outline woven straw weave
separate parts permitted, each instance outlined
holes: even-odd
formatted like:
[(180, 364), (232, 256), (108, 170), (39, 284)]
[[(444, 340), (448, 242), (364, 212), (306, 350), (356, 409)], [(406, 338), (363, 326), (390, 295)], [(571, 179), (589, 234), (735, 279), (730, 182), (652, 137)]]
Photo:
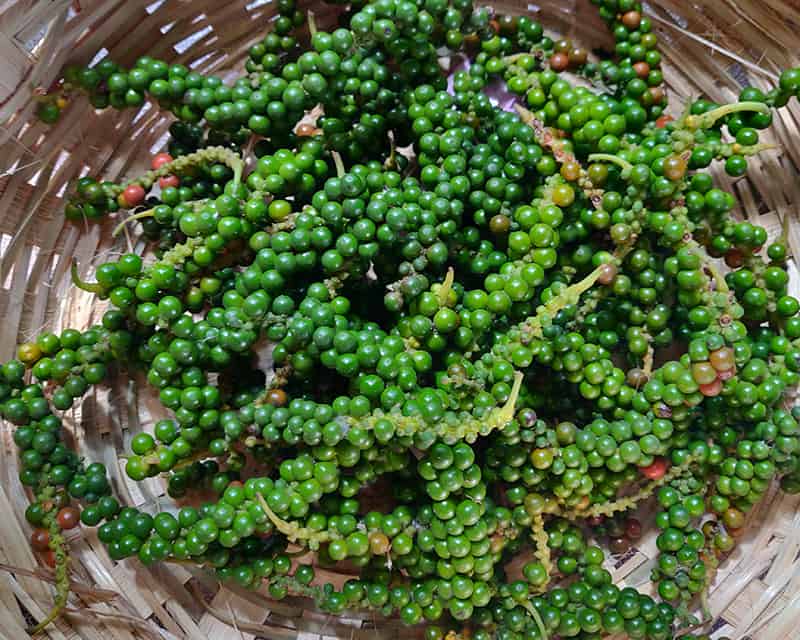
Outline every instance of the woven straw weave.
[[(85, 274), (95, 262), (142, 244), (133, 236), (111, 239), (112, 222), (85, 225), (65, 223), (62, 213), (68, 181), (89, 174), (112, 180), (136, 176), (163, 145), (170, 117), (148, 103), (139, 110), (95, 112), (84, 99), (74, 100), (55, 127), (42, 124), (34, 117), (36, 93), (53, 83), (65, 61), (87, 63), (99, 52), (126, 66), (145, 53), (227, 78), (241, 69), (248, 47), (261, 37), (276, 8), (270, 0), (152, 0), (0, 0), (0, 343), (0, 360), (12, 358), (15, 345), (45, 329), (83, 328), (100, 319), (104, 306), (70, 285), (69, 266), (74, 256)], [(196, 569), (175, 564), (146, 569), (133, 560), (113, 563), (92, 531), (77, 529), (71, 542), (76, 596), (70, 602), (71, 613), (46, 630), (52, 639), (125, 640), (136, 638), (381, 638), (418, 636), (394, 620), (329, 618), (301, 600), (269, 601), (264, 594), (232, 591)], [(775, 83), (779, 69), (798, 66), (799, 0), (658, 0), (644, 6), (660, 38), (666, 81), (676, 116), (684, 99), (703, 94), (717, 101), (733, 100), (744, 83), (766, 88)], [(798, 638), (800, 615), (800, 499), (773, 492), (753, 511), (746, 534), (719, 573), (709, 600), (715, 618), (714, 636), (775, 640)], [(126, 449), (131, 437), (160, 417), (158, 403), (134, 382), (117, 379), (112, 387), (92, 392), (64, 421), (81, 455), (106, 463), (117, 495), (125, 502), (157, 509), (169, 501), (159, 478), (135, 485), (126, 481), (116, 454)], [(51, 589), (28, 544), (29, 529), (23, 518), (26, 497), (18, 479), (11, 424), (0, 423), (0, 638), (21, 639), (31, 615), (40, 620), (52, 602)], [(766, 139), (779, 147), (750, 162), (748, 176), (733, 180), (720, 173), (718, 182), (738, 195), (741, 216), (766, 226), (774, 238), (787, 216), (790, 222), (789, 244), (794, 255), (800, 255), (800, 131), (800, 107), (796, 101), (780, 111)], [(499, 1), (492, 3), (501, 12), (532, 15), (553, 31), (593, 47), (607, 46), (612, 39), (587, 0)], [(611, 558), (609, 568), (617, 581), (645, 588), (656, 549), (653, 535), (623, 557)], [(332, 14), (327, 5), (313, 6), (320, 26), (329, 25)], [(339, 584), (349, 576), (318, 572), (319, 577)], [(800, 293), (796, 268), (792, 269), (793, 295)]]

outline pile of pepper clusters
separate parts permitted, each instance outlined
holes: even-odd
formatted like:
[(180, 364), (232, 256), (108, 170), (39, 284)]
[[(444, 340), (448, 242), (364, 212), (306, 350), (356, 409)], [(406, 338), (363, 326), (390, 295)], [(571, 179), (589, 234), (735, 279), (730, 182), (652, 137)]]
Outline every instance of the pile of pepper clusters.
[[(117, 210), (118, 229), (140, 223), (152, 249), (146, 259), (132, 253), (96, 266), (95, 282), (74, 281), (110, 304), (99, 326), (40, 335), (1, 368), (0, 410), (16, 427), (22, 480), (34, 496), (26, 518), (36, 528), (31, 541), (57, 569), (57, 604), (40, 629), (63, 609), (69, 592), (66, 528), (94, 526), (114, 561), (137, 555), (143, 563), (192, 561), (245, 588), (266, 587), (273, 598), (302, 594), (328, 613), (368, 609), (426, 627), (426, 638), (597, 639), (609, 634), (661, 640), (710, 620), (705, 598), (720, 561), (731, 551), (750, 511), (777, 476), (786, 491), (800, 490), (797, 412), (784, 409), (784, 397), (800, 380), (800, 303), (788, 293), (784, 239), (766, 245), (765, 229), (733, 218), (733, 195), (715, 187), (706, 167), (720, 162), (733, 177), (743, 174), (775, 109), (800, 92), (800, 70), (786, 71), (770, 93), (747, 87), (733, 105), (696, 101), (675, 121), (667, 117), (655, 33), (635, 0), (596, 0), (617, 41), (613, 59), (597, 60), (569, 40), (554, 41), (529, 17), (498, 16), (465, 0), (375, 0), (341, 7), (339, 29), (322, 32), (287, 0), (281, 0), (273, 31), (251, 48), (245, 74), (232, 85), (145, 56), (128, 70), (106, 59), (92, 68), (68, 70), (59, 94), (44, 99), (41, 118), (54, 122), (65, 97), (83, 89), (96, 108), (138, 106), (148, 97), (176, 115), (168, 151), (154, 158), (151, 172), (124, 184), (81, 179), (66, 209), (69, 218), (93, 218)], [(134, 434), (122, 459), (131, 480), (162, 477), (170, 495), (189, 505), (156, 513), (121, 505), (112, 495), (103, 464), (84, 462), (64, 444), (61, 415), (111, 374), (143, 377), (165, 408), (152, 432)], [(613, 584), (601, 545), (620, 555), (643, 533), (636, 507), (654, 495), (660, 555), (652, 570), (657, 598)], [(339, 590), (316, 579), (313, 565), (359, 570)], [(441, 46), (470, 62), (449, 77), (440, 66)], [(513, 111), (500, 110), (490, 95), (500, 85), (518, 97)]]

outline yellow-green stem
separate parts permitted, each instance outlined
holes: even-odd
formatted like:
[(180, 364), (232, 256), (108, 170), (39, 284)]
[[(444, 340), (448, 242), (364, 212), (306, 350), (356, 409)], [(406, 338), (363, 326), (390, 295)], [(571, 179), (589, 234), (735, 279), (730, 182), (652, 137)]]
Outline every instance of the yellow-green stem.
[(71, 279), (73, 284), (80, 289), (95, 294), (102, 294), (105, 290), (103, 286), (99, 283), (93, 283), (87, 282), (81, 279), (78, 273), (78, 268), (77, 261), (73, 259), (71, 267)]
[(52, 509), (48, 516), (48, 529), (50, 536), (49, 546), (56, 559), (55, 574), (56, 595), (53, 607), (45, 618), (36, 625), (29, 629), (29, 634), (33, 636), (39, 633), (60, 616), (66, 607), (70, 591), (69, 574), (69, 557), (65, 539)]
[(444, 307), (447, 303), (454, 279), (454, 268), (449, 267), (445, 278), (437, 293), (437, 297), (440, 305)]
[(336, 151), (332, 151), (331, 154), (336, 168), (337, 176), (340, 178), (345, 175), (346, 171), (344, 165), (341, 155)]
[(734, 151), (742, 155), (749, 156), (756, 155), (764, 151), (779, 149), (780, 147), (777, 145), (769, 143), (757, 143), (759, 144), (739, 147)]
[(633, 165), (619, 156), (611, 154), (601, 153), (597, 153), (595, 154), (591, 154), (587, 157), (589, 162), (608, 162), (617, 165), (625, 171), (629, 171), (633, 169)]
[(116, 226), (112, 232), (112, 237), (118, 236), (119, 234), (126, 225), (134, 221), (155, 216), (154, 215), (154, 209), (149, 209), (128, 217), (121, 222)]
[(304, 540), (310, 543), (318, 543), (327, 541), (331, 538), (327, 531), (314, 531), (310, 529), (301, 527), (295, 523), (290, 523), (282, 519), (270, 508), (262, 495), (257, 492), (256, 497), (261, 507), (267, 516), (279, 532), (287, 536), (290, 542), (296, 542), (299, 540)]
[(690, 240), (687, 244), (701, 260), (708, 271), (709, 271), (715, 282), (717, 290), (722, 293), (729, 293), (730, 289), (724, 276), (716, 266), (709, 258), (707, 254), (703, 249), (700, 244), (693, 240)]
[(548, 640), (549, 636), (545, 627), (542, 619), (538, 611), (530, 601), (526, 601), (522, 603), (524, 608), (529, 612), (535, 623), (539, 631), (542, 640)]
[(503, 407), (499, 410), (498, 421), (502, 426), (504, 426), (513, 420), (516, 409), (516, 405), (524, 376), (522, 372), (516, 371), (514, 374), (514, 379), (511, 391), (507, 400)]
[(307, 17), (308, 23), (309, 33), (312, 38), (316, 35), (318, 31), (314, 12), (309, 10), (307, 13)]
[(565, 514), (569, 519), (603, 516), (610, 516), (616, 513), (630, 509), (643, 500), (651, 496), (660, 487), (687, 472), (694, 461), (694, 457), (690, 456), (681, 465), (675, 465), (660, 478), (653, 480), (639, 490), (635, 494), (602, 504), (596, 504), (585, 510), (579, 511), (572, 511)]
[(684, 118), (683, 123), (684, 127), (692, 130), (709, 128), (719, 119), (731, 114), (739, 112), (756, 112), (765, 114), (770, 113), (770, 109), (768, 105), (760, 102), (750, 101), (745, 101), (721, 106), (699, 115), (688, 115)]
[(551, 552), (548, 544), (549, 538), (544, 526), (544, 519), (542, 513), (536, 513), (532, 515), (531, 531), (531, 535), (535, 543), (534, 555), (543, 567), (546, 573), (546, 579), (543, 584), (537, 586), (537, 592), (541, 593), (545, 591), (549, 583), (553, 568), (551, 557)]

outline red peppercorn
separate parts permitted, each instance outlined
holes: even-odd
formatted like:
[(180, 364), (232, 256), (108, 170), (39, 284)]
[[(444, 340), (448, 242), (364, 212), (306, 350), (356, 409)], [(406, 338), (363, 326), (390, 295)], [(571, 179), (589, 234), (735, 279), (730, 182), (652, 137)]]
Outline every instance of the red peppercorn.
[(638, 519), (632, 518), (628, 518), (625, 523), (625, 533), (628, 538), (632, 540), (637, 540), (641, 538), (642, 532), (642, 526)]
[(163, 152), (155, 155), (152, 160), (151, 165), (152, 169), (155, 170), (159, 169), (162, 165), (167, 164), (173, 161), (172, 156), (168, 153)]
[(672, 116), (665, 114), (661, 116), (656, 120), (656, 128), (665, 128), (669, 122), (673, 121), (674, 119)]
[(163, 177), (159, 179), (159, 186), (163, 189), (167, 187), (178, 187), (180, 183), (180, 179), (175, 175), (168, 175), (170, 176)]
[(627, 13), (623, 14), (621, 20), (625, 27), (626, 27), (630, 30), (634, 30), (639, 28), (641, 21), (641, 13), (637, 11), (628, 11)]
[(569, 58), (567, 54), (561, 53), (554, 53), (551, 57), (549, 62), (550, 66), (553, 71), (559, 72), (563, 71), (567, 69), (569, 65)]
[(617, 555), (625, 553), (630, 549), (630, 541), (625, 537), (619, 537), (615, 538), (611, 538), (609, 542), (609, 548), (612, 553)]
[(310, 123), (302, 123), (298, 125), (296, 131), (296, 135), (300, 137), (307, 137), (316, 135), (320, 132), (315, 126)]
[(663, 88), (659, 86), (654, 87), (650, 87), (648, 90), (653, 103), (655, 104), (659, 104), (663, 101), (665, 97), (665, 93)]
[(633, 68), (639, 78), (646, 78), (650, 72), (650, 68), (649, 64), (643, 61), (640, 61), (633, 64)]
[(271, 389), (266, 396), (266, 402), (271, 405), (278, 407), (282, 407), (287, 403), (288, 399), (287, 394), (283, 390), (279, 389)]
[(617, 274), (618, 270), (615, 264), (607, 263), (601, 266), (600, 272), (597, 279), (598, 283), (605, 285), (611, 284), (614, 280)]
[(733, 268), (737, 268), (741, 266), (744, 262), (744, 258), (742, 252), (735, 248), (728, 251), (725, 255), (725, 262), (728, 267)]
[(30, 539), (31, 546), (38, 551), (44, 551), (49, 549), (50, 536), (48, 531), (44, 529), (38, 528), (32, 532)]
[(699, 386), (699, 389), (702, 394), (707, 397), (714, 397), (720, 394), (722, 390), (722, 383), (719, 378), (710, 383)]
[(48, 549), (45, 553), (42, 554), (42, 557), (45, 563), (51, 568), (55, 568), (56, 564), (56, 557), (53, 551)]
[(653, 463), (645, 467), (640, 467), (641, 473), (647, 478), (655, 480), (662, 478), (666, 473), (668, 466), (667, 459), (660, 457), (655, 459)]
[(144, 188), (138, 184), (131, 184), (124, 189), (122, 196), (126, 207), (131, 208), (135, 207), (143, 203), (146, 194)]
[(56, 518), (59, 527), (63, 530), (71, 529), (78, 525), (80, 514), (78, 509), (74, 507), (64, 507), (57, 513)]
[(730, 370), (735, 368), (735, 355), (733, 349), (730, 347), (723, 347), (714, 351), (710, 355), (709, 360), (711, 364), (718, 372)]

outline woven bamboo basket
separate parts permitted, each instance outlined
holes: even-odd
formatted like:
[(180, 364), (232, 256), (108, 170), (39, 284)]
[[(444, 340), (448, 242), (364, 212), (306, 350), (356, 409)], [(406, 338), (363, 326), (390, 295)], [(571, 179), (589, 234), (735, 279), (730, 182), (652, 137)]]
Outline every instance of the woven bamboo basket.
[[(51, 84), (66, 61), (86, 63), (105, 54), (126, 65), (145, 53), (229, 78), (241, 69), (249, 46), (259, 39), (276, 8), (273, 0), (154, 0), (150, 3), (120, 0), (5, 0), (0, 6), (0, 359), (12, 358), (16, 345), (44, 329), (83, 328), (98, 320), (104, 309), (91, 295), (71, 287), (69, 269), (74, 257), (84, 272), (107, 256), (144, 245), (133, 236), (111, 239), (112, 222), (84, 225), (64, 222), (63, 207), (68, 182), (86, 174), (117, 180), (140, 173), (148, 158), (163, 146), (170, 117), (148, 103), (138, 110), (95, 112), (84, 99), (76, 99), (55, 126), (44, 125), (35, 118), (36, 95)], [(265, 594), (221, 587), (209, 574), (175, 565), (145, 568), (136, 561), (113, 562), (90, 529), (71, 538), (74, 590), (66, 615), (45, 630), (50, 637), (119, 640), (138, 638), (387, 638), (419, 635), (396, 621), (367, 616), (332, 619), (301, 599), (271, 602)], [(800, 65), (796, 39), (800, 24), (800, 4), (795, 0), (659, 0), (645, 7), (660, 38), (666, 82), (675, 116), (684, 100), (701, 94), (719, 102), (734, 99), (742, 85), (771, 86), (781, 69)], [(746, 534), (718, 574), (708, 601), (714, 616), (713, 637), (762, 640), (796, 639), (800, 611), (800, 498), (772, 491), (752, 513)], [(38, 565), (27, 540), (30, 532), (23, 516), (27, 498), (18, 479), (11, 424), (0, 424), (0, 638), (24, 639), (28, 622), (43, 618), (53, 600), (48, 570)], [(170, 500), (158, 478), (135, 485), (127, 481), (117, 456), (136, 433), (151, 426), (159, 408), (129, 380), (117, 380), (108, 388), (92, 392), (64, 421), (80, 454), (108, 465), (116, 495), (129, 504), (157, 508)], [(718, 183), (738, 195), (739, 216), (763, 224), (774, 238), (788, 218), (790, 249), (800, 256), (800, 104), (793, 102), (778, 113), (766, 139), (778, 148), (750, 162), (748, 175), (737, 179), (717, 174)], [(613, 41), (587, 0), (494, 0), (501, 12), (532, 15), (550, 30), (595, 48)], [(608, 567), (618, 583), (644, 587), (657, 552), (653, 533), (623, 557), (611, 557)], [(327, 26), (334, 17), (327, 5), (314, 6), (318, 25)], [(317, 576), (339, 584), (349, 576), (320, 571)], [(800, 295), (800, 280), (793, 265), (792, 294)]]

